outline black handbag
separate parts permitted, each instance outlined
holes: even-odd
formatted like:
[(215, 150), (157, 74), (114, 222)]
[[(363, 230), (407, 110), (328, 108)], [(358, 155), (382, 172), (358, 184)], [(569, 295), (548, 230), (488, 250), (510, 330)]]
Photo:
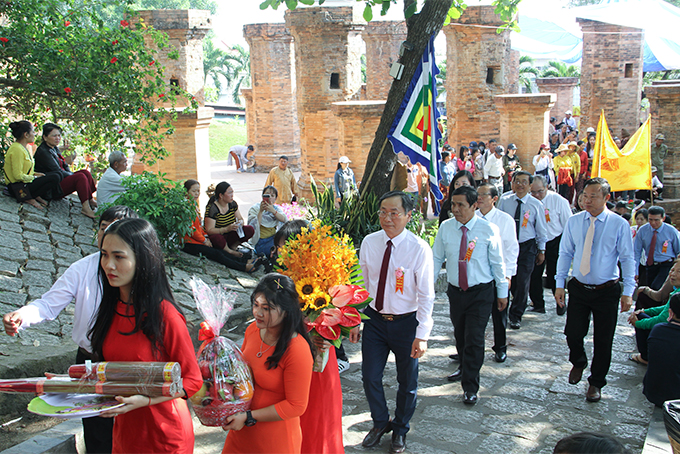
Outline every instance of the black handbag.
[(9, 191), (14, 195), (15, 199), (19, 202), (24, 202), (33, 198), (30, 192), (26, 183), (20, 182), (12, 183), (8, 184)]

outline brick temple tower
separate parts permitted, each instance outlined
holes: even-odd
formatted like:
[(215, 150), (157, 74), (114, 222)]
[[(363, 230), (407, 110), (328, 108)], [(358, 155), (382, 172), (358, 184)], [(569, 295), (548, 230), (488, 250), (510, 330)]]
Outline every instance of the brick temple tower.
[(604, 109), (607, 122), (615, 135), (620, 135), (623, 127), (632, 134), (639, 128), (639, 110), (641, 98), (643, 62), (643, 30), (576, 18), (583, 32), (583, 58), (581, 68), (581, 106), (580, 129), (584, 130), (588, 127), (597, 127), (601, 110)]
[(331, 110), (331, 103), (358, 99), (361, 88), (361, 74), (362, 32), (366, 24), (359, 11), (350, 6), (301, 8), (286, 12), (286, 25), (295, 40), (295, 72), (302, 173), (299, 183), (302, 194), (309, 195), (310, 174), (317, 180), (326, 180), (334, 175), (339, 157), (338, 120)]
[[(210, 178), (210, 152), (208, 128), (214, 115), (213, 109), (205, 107), (203, 57), (203, 39), (212, 26), (209, 11), (199, 10), (147, 10), (138, 12), (134, 20), (142, 20), (157, 30), (165, 32), (169, 37), (169, 44), (175, 48), (165, 49), (158, 56), (157, 63), (164, 66), (169, 88), (177, 86), (191, 93), (199, 104), (199, 109), (190, 113), (180, 112), (174, 124), (176, 132), (163, 141), (170, 155), (152, 166), (147, 166), (135, 160), (130, 168), (134, 174), (146, 170), (165, 173), (167, 178), (172, 180), (195, 179), (206, 183)], [(168, 53), (175, 49), (179, 51), (179, 58), (175, 60), (168, 58)], [(147, 41), (147, 46), (152, 47), (153, 43)], [(164, 103), (158, 107), (170, 107)]]
[(300, 155), (300, 136), (297, 119), (297, 109), (295, 95), (295, 66), (292, 36), (283, 24), (250, 24), (244, 26), (243, 32), (250, 49), (252, 88), (243, 90), (248, 102), (246, 107), (248, 130), (248, 141), (256, 147), (256, 161), (258, 171), (267, 171), (278, 164), (278, 158), (282, 155), (288, 156), (291, 167), (299, 167)]
[(447, 42), (447, 68), (446, 91), (449, 95), (446, 101), (448, 138), (449, 142), (456, 147), (481, 139), (499, 138), (500, 113), (496, 107), (494, 96), (505, 94), (512, 91), (516, 92), (517, 76), (512, 72), (517, 70), (517, 55), (512, 53), (510, 47), (510, 32), (506, 30), (499, 34), (496, 29), (504, 23), (500, 17), (494, 13), (494, 6), (469, 6), (458, 20), (443, 28)]
[(362, 35), (366, 45), (366, 99), (371, 100), (386, 100), (394, 78), (389, 75), (390, 66), (399, 59), (399, 49), (402, 42), (406, 40), (407, 34), (407, 29), (404, 21), (372, 21), (366, 27)]

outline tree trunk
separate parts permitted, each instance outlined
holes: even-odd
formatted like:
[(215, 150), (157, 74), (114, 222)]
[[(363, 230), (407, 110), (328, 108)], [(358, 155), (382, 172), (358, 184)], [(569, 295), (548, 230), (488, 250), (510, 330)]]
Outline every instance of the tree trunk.
[[(365, 169), (365, 177), (361, 185), (361, 194), (372, 192), (379, 197), (390, 190), (390, 183), (396, 160), (396, 156), (388, 140), (387, 136), (413, 76), (430, 39), (433, 34), (437, 34), (441, 29), (452, 4), (452, 0), (427, 0), (419, 14), (415, 14), (406, 20), (408, 33), (407, 41), (414, 46), (411, 51), (406, 50), (398, 62), (405, 66), (400, 80), (394, 80), (389, 92), (379, 126), (367, 158)], [(404, 0), (404, 9), (414, 2), (416, 0)]]

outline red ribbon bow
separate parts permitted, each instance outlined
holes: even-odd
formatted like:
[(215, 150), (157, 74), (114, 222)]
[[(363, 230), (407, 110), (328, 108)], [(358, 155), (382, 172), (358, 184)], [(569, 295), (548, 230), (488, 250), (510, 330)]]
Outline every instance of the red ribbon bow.
[(216, 337), (216, 336), (214, 332), (210, 326), (206, 321), (203, 321), (200, 325), (200, 327), (198, 339), (201, 341), (207, 340), (211, 340)]

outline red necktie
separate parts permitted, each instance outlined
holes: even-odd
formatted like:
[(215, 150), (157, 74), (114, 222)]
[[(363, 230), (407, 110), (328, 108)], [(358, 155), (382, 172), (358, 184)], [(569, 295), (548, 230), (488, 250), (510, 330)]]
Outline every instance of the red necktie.
[(466, 291), (468, 288), (467, 261), (465, 259), (467, 249), (467, 234), (468, 228), (464, 224), (461, 228), (462, 234), (459, 253), (458, 267), (459, 281), (459, 286), (462, 290)]
[(391, 253), (392, 243), (389, 239), (386, 244), (386, 249), (383, 258), (380, 274), (377, 293), (375, 300), (375, 306), (377, 312), (381, 312), (383, 308), (383, 304), (386, 281)]
[(654, 256), (655, 248), (657, 240), (657, 230), (654, 230), (653, 236), (650, 245), (648, 253), (648, 255), (646, 263), (647, 266), (652, 266), (654, 263)]

